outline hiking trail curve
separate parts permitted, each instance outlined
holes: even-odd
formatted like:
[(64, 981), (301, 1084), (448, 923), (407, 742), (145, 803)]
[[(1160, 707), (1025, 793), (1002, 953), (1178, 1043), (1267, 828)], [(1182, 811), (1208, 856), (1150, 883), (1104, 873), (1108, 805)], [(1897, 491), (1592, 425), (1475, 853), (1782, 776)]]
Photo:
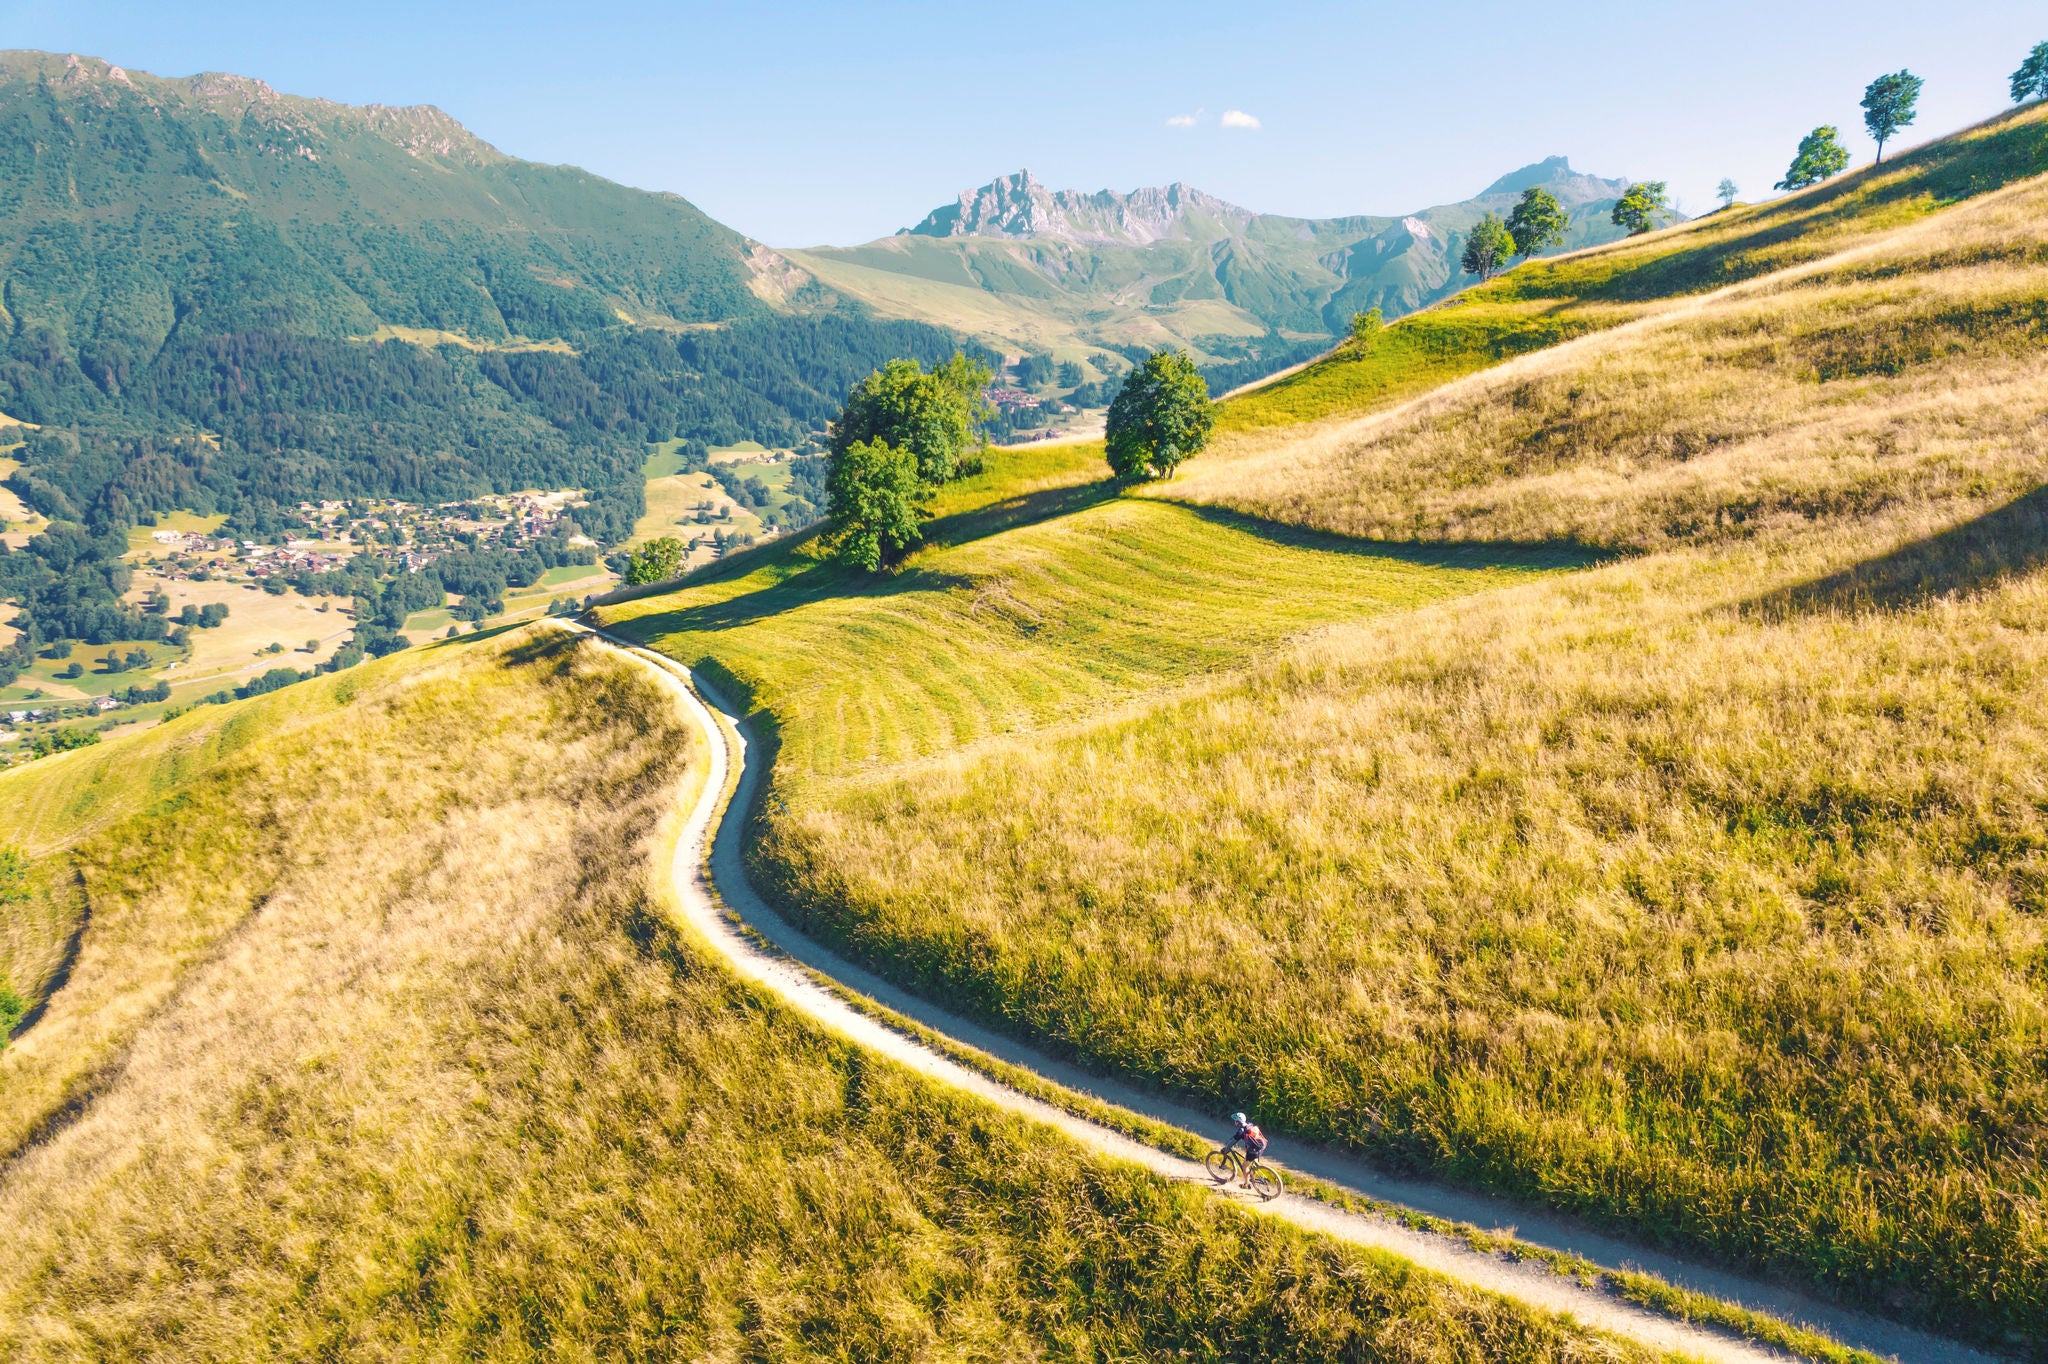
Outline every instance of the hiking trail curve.
[[(845, 959), (801, 933), (752, 889), (742, 856), (745, 827), (763, 776), (743, 718), (680, 662), (583, 622), (557, 621), (633, 657), (661, 678), (705, 735), (710, 771), (677, 841), (671, 874), (676, 897), (688, 922), (740, 976), (769, 990), (819, 1023), (921, 1074), (1053, 1127), (1091, 1150), (1139, 1165), (1163, 1178), (1213, 1187), (1198, 1161), (1174, 1155), (1019, 1091), (856, 1008), (840, 991), (863, 997), (951, 1041), (1101, 1102), (1189, 1132), (1221, 1132), (1224, 1124), (1185, 1105), (1079, 1069), (978, 1024), (949, 1014)], [(1631, 1244), (1543, 1211), (1491, 1196), (1383, 1174), (1359, 1159), (1275, 1136), (1267, 1160), (1361, 1197), (1480, 1228), (1612, 1268), (1655, 1273), (1672, 1284), (1825, 1333), (1841, 1343), (1907, 1364), (1996, 1364), (1997, 1355), (1824, 1302), (1786, 1288)], [(1253, 1210), (1347, 1242), (1388, 1251), (1453, 1280), (1555, 1313), (1646, 1346), (1720, 1364), (1763, 1364), (1797, 1357), (1768, 1344), (1642, 1307), (1530, 1259), (1516, 1260), (1477, 1249), (1457, 1237), (1290, 1193), (1268, 1203), (1242, 1199)], [(728, 802), (724, 797), (735, 767), (739, 775)]]

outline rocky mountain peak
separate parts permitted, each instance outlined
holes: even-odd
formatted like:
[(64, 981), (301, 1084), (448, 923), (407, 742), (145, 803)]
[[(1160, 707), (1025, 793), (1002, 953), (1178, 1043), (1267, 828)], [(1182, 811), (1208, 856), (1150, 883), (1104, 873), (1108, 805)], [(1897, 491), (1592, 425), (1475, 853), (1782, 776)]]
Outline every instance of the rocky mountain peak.
[(1251, 213), (1179, 182), (1122, 193), (1106, 190), (1089, 193), (1048, 189), (1026, 169), (961, 193), (955, 203), (938, 208), (904, 234), (937, 237), (1051, 238), (1073, 242), (1142, 244), (1187, 234), (1184, 223), (1190, 214), (1240, 221), (1250, 220)]

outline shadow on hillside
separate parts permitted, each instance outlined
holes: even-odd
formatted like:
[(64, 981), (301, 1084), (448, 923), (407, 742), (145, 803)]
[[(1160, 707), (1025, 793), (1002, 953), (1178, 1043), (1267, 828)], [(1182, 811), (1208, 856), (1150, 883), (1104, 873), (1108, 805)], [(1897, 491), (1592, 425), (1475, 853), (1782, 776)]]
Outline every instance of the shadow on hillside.
[(1420, 566), (1469, 570), (1510, 569), (1533, 571), (1588, 568), (1623, 556), (1617, 551), (1572, 540), (1533, 541), (1388, 541), (1349, 537), (1259, 518), (1217, 507), (1169, 503), (1208, 521), (1281, 545), (1351, 556), (1390, 559)]
[(1971, 594), (2048, 564), (2048, 485), (1960, 525), (1837, 573), (1761, 596), (1744, 604), (1743, 612), (1769, 618), (1827, 611), (1893, 611), (1913, 608), (1943, 596)]
[(936, 572), (912, 566), (893, 573), (871, 575), (822, 563), (781, 581), (731, 598), (638, 616), (609, 627), (632, 638), (645, 640), (679, 632), (717, 632), (735, 629), (830, 598), (881, 598), (945, 591), (972, 584), (964, 575)]
[(926, 547), (954, 547), (1022, 526), (1070, 515), (1117, 498), (1121, 486), (1113, 477), (1086, 483), (1060, 486), (1017, 495), (932, 520), (925, 526), (924, 543)]

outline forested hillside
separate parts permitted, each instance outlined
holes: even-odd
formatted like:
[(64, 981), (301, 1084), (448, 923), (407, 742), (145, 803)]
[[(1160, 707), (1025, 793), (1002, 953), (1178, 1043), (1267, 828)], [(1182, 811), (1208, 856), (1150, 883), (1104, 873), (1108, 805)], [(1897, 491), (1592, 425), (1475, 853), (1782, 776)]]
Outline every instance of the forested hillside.
[(822, 426), (853, 379), (894, 354), (938, 358), (954, 343), (935, 328), (808, 308), (804, 274), (675, 196), (628, 189), (576, 170), (507, 158), (434, 108), (357, 108), (281, 95), (256, 80), (216, 74), (169, 81), (83, 58), (19, 52), (0, 55), (0, 410), (35, 426), (10, 485), (34, 510), (55, 518), (117, 525), (170, 506), (240, 514), (313, 496), (393, 495), (429, 501), (534, 485), (590, 489), (582, 526), (601, 541), (623, 537), (640, 511), (639, 472), (647, 439), (794, 441)]

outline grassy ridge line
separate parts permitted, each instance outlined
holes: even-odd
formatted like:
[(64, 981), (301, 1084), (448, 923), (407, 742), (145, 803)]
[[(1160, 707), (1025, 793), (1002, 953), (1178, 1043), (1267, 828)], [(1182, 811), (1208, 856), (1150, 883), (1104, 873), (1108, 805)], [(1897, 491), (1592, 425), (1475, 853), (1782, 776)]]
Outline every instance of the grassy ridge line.
[(1453, 543), (1561, 543), (1618, 553), (1740, 538), (1915, 505), (1982, 504), (2021, 495), (2034, 485), (2022, 411), (2038, 381), (2048, 246), (2038, 226), (2048, 207), (2048, 181), (2036, 177), (1978, 197), (1970, 203), (1773, 275), (1674, 303), (1641, 320), (1442, 387), (1426, 397), (1341, 426), (1244, 438), (1148, 494), (1363, 538)]
[(1817, 187), (1762, 205), (1717, 213), (1647, 236), (1530, 263), (1390, 325), (1368, 344), (1348, 343), (1298, 373), (1229, 400), (1219, 412), (1219, 432), (1248, 431), (1359, 411), (1419, 393), (1494, 364), (1634, 319), (1658, 301), (1708, 291), (1837, 252), (1859, 236), (1889, 230), (1963, 199), (2048, 170), (2048, 140), (2041, 136), (2048, 112), (2034, 106), (2009, 112)]

